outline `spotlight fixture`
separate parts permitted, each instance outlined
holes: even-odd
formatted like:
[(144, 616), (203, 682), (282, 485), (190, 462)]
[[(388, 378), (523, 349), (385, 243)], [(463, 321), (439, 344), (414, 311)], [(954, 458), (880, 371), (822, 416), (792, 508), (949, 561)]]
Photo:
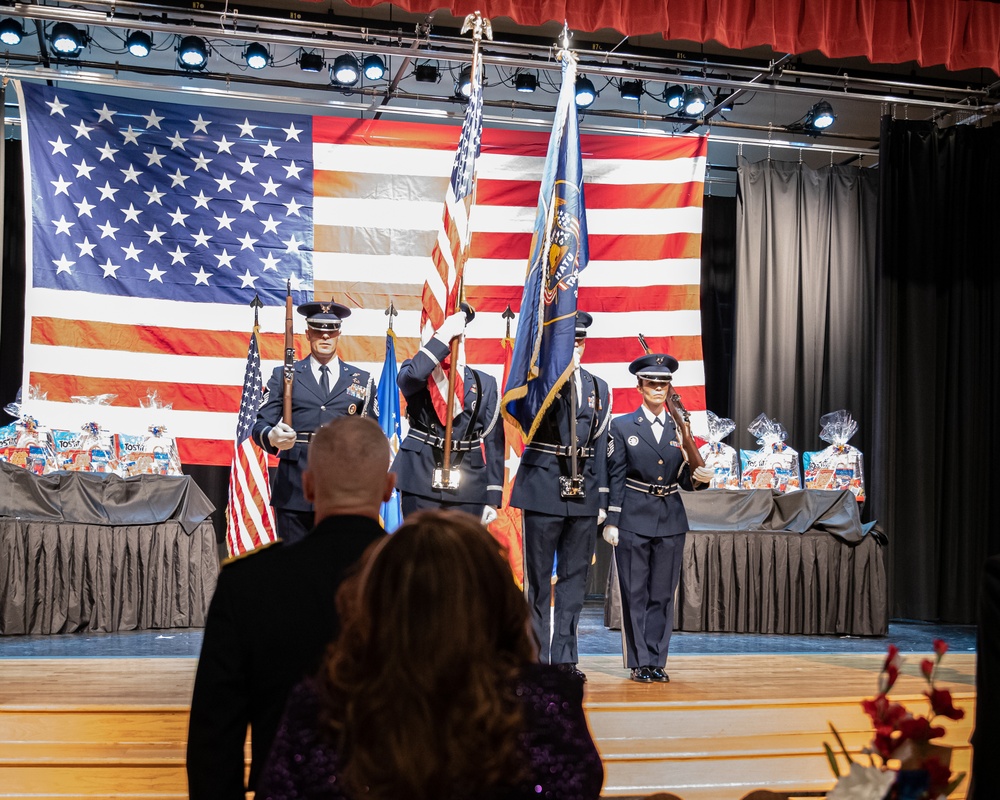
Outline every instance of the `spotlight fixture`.
[(457, 97), (469, 98), (471, 94), (471, 66), (467, 65), (460, 71), (458, 79), (455, 86), (455, 93)]
[(829, 128), (837, 119), (829, 102), (825, 101), (818, 101), (810, 110), (806, 116), (804, 126), (805, 130), (814, 132), (818, 132)]
[(331, 74), (334, 81), (337, 85), (344, 86), (354, 85), (359, 80), (360, 74), (360, 68), (357, 60), (353, 55), (345, 53), (337, 57), (334, 61)]
[(197, 36), (190, 35), (181, 38), (177, 49), (179, 65), (186, 70), (195, 71), (204, 69), (207, 63), (208, 55), (208, 49), (205, 40)]
[(15, 46), (21, 43), (24, 34), (22, 25), (18, 20), (11, 18), (7, 18), (0, 21), (0, 42), (8, 46)]
[(597, 93), (593, 83), (582, 75), (577, 77), (575, 84), (575, 95), (577, 107), (586, 108), (593, 104), (596, 98)]
[(362, 65), (362, 71), (365, 78), (370, 81), (377, 81), (384, 77), (386, 70), (386, 66), (382, 58), (374, 53), (364, 58)]
[(522, 72), (518, 72), (515, 76), (514, 82), (515, 88), (518, 92), (532, 93), (536, 90), (538, 81), (537, 77), (534, 73)]
[(626, 81), (621, 81), (619, 87), (621, 99), (638, 101), (642, 96), (644, 91), (643, 82), (640, 80), (630, 80)]
[(682, 106), (684, 115), (692, 117), (697, 117), (704, 111), (707, 105), (707, 100), (703, 91), (697, 88), (692, 88), (685, 93)]
[(415, 67), (414, 76), (417, 82), (437, 83), (440, 79), (440, 72), (437, 66), (433, 64), (426, 64), (419, 64)]
[(244, 53), (244, 58), (248, 67), (252, 69), (259, 70), (268, 66), (270, 62), (270, 54), (267, 48), (263, 45), (257, 42), (253, 42), (248, 44)]
[(298, 62), (300, 69), (307, 72), (320, 72), (323, 68), (325, 64), (323, 57), (319, 53), (302, 52), (299, 57)]
[(734, 106), (732, 100), (733, 93), (720, 90), (716, 95), (714, 103), (722, 112), (731, 112)]
[(65, 22), (61, 22), (54, 25), (49, 36), (49, 42), (58, 55), (70, 57), (78, 56), (85, 45), (85, 34), (72, 24)]
[(134, 31), (128, 34), (126, 41), (126, 48), (131, 55), (138, 58), (144, 58), (148, 56), (152, 49), (152, 41), (150, 35), (143, 31)]
[(667, 106), (673, 110), (679, 109), (682, 104), (685, 92), (684, 88), (679, 85), (672, 85), (664, 89), (663, 99)]

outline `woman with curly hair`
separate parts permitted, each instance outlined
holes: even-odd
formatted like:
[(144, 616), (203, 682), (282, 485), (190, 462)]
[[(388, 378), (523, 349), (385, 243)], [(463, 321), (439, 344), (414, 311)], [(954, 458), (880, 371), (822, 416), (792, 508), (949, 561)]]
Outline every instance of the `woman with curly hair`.
[(494, 540), (475, 518), (457, 511), (424, 511), (413, 514), (396, 533), (371, 547), (357, 576), (337, 593), (343, 631), (316, 678), (302, 683), (292, 694), (257, 791), (257, 800), (502, 800), (539, 797), (581, 800), (599, 797), (604, 771), (582, 711), (583, 683), (579, 677), (539, 663), (526, 605)]

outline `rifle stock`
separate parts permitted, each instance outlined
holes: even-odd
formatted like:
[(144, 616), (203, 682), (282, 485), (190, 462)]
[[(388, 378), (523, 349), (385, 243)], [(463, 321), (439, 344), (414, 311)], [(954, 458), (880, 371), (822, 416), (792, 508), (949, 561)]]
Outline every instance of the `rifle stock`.
[(705, 466), (705, 462), (696, 446), (690, 427), (690, 415), (684, 406), (680, 396), (676, 391), (671, 382), (667, 397), (666, 405), (681, 438), (681, 443), (691, 470)]

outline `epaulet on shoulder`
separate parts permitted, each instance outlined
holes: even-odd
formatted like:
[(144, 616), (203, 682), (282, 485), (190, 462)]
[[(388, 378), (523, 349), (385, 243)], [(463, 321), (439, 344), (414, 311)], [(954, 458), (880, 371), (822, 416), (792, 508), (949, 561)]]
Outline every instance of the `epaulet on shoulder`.
[(260, 545), (252, 550), (242, 553), (238, 555), (229, 557), (222, 561), (221, 567), (224, 567), (230, 564), (241, 561), (256, 554), (269, 549), (284, 542), (280, 539), (275, 540), (275, 541)]

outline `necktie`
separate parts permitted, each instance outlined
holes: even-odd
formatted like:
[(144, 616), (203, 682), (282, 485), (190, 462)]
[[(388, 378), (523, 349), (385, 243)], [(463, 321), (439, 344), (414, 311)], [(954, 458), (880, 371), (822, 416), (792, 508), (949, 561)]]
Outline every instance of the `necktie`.
[(664, 425), (663, 419), (659, 417), (655, 417), (653, 421), (652, 422), (653, 426), (659, 424), (662, 428)]
[(330, 389), (329, 368), (326, 364), (320, 365), (321, 381), (320, 383), (324, 396), (329, 395)]

